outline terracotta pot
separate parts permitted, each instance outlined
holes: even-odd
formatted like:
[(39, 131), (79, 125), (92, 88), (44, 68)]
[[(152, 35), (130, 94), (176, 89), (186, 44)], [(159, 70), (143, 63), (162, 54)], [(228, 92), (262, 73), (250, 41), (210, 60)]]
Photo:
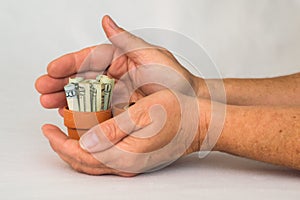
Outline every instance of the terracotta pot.
[(111, 109), (103, 111), (95, 112), (84, 112), (72, 111), (70, 110), (66, 107), (64, 107), (64, 124), (67, 128), (69, 137), (73, 139), (79, 140), (80, 136), (81, 136), (91, 128), (98, 124), (107, 120), (111, 118), (112, 117), (112, 113)]

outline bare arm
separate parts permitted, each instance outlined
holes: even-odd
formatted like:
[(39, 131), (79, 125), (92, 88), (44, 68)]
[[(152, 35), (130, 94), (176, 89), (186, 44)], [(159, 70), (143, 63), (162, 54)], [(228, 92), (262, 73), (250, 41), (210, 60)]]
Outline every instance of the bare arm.
[(213, 100), (233, 105), (300, 105), (300, 72), (295, 74), (286, 76), (272, 78), (256, 79), (232, 79), (232, 78), (220, 80), (212, 79), (205, 80), (200, 78), (196, 78), (195, 84), (198, 92), (198, 96), (205, 98), (210, 99), (209, 91), (207, 86), (209, 86), (214, 93), (218, 94), (222, 87), (222, 81), (224, 84), (226, 94), (226, 98), (227, 102), (224, 102), (221, 97), (217, 95), (218, 96)]
[[(240, 106), (226, 105), (226, 111), (225, 122), (223, 129), (216, 145), (214, 148), (215, 151), (220, 151), (236, 155), (270, 163), (289, 167), (300, 170), (300, 106)], [(205, 134), (204, 132), (200, 132), (200, 145), (204, 138)], [(206, 118), (210, 119), (210, 110), (206, 110)], [(204, 105), (202, 111), (211, 107), (208, 105)], [(209, 120), (205, 124), (209, 125)]]

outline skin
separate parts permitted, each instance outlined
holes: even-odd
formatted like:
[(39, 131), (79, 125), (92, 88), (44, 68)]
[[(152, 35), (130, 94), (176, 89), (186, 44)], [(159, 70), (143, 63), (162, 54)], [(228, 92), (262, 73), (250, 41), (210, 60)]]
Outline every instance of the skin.
[(227, 106), (226, 122), (220, 138), (217, 145), (217, 150), (257, 160), (288, 167), (300, 170), (300, 108), (299, 106)]
[[(249, 106), (253, 105), (282, 106), (300, 106), (300, 73), (290, 75), (284, 76), (271, 78), (253, 79), (236, 79), (230, 78), (221, 80), (223, 81), (226, 92), (226, 102), (223, 101), (221, 97), (216, 97), (216, 101), (233, 105)], [(211, 79), (207, 80), (195, 77), (196, 86), (195, 87), (197, 91), (198, 96), (210, 99), (209, 91), (207, 86), (209, 85), (213, 90), (218, 91), (220, 87), (220, 80)]]
[[(225, 122), (219, 139), (213, 150), (220, 151), (293, 168), (300, 170), (300, 74), (282, 77), (263, 79), (240, 79), (206, 80), (194, 76), (181, 66), (170, 52), (162, 48), (151, 45), (118, 27), (109, 17), (105, 16), (102, 21), (103, 29), (113, 45), (100, 45), (100, 63), (83, 68), (81, 67), (83, 62), (96, 47), (87, 48), (77, 52), (65, 55), (53, 61), (48, 65), (46, 74), (38, 78), (36, 82), (36, 90), (41, 93), (40, 102), (46, 108), (57, 108), (62, 116), (62, 107), (66, 105), (63, 87), (68, 81), (68, 77), (78, 74), (100, 73), (110, 64), (107, 74), (117, 80), (129, 70), (136, 69), (143, 65), (158, 63), (175, 70), (189, 82), (197, 94), (196, 100), (201, 112), (199, 112), (199, 126), (196, 134), (191, 144), (179, 143), (171, 147), (176, 149), (176, 145), (186, 145), (186, 151), (182, 153), (178, 157), (199, 151), (210, 124), (212, 112), (211, 107), (212, 101), (207, 88), (208, 84), (218, 92), (219, 81), (224, 81), (227, 101), (222, 103), (221, 98), (212, 99), (218, 104), (226, 106)], [(128, 110), (134, 122), (143, 128), (154, 120), (160, 121), (160, 116), (152, 119), (149, 115), (149, 109), (154, 105), (161, 105), (167, 115), (167, 121), (163, 128), (155, 136), (144, 138), (134, 137), (136, 130), (126, 133), (119, 128), (113, 118), (91, 129), (86, 135), (96, 133), (99, 138), (106, 137), (117, 147), (126, 151), (141, 153), (148, 152), (159, 149), (168, 143), (173, 138), (177, 131), (180, 118), (180, 110), (176, 95), (171, 91), (151, 84), (140, 88), (133, 94), (132, 99), (138, 103)], [(69, 139), (57, 126), (47, 124), (42, 127), (43, 133), (48, 139), (53, 150), (68, 164), (77, 171), (93, 175), (112, 174), (123, 176), (134, 176), (145, 171), (156, 162), (161, 162), (167, 159), (168, 152), (158, 155), (153, 162), (138, 165), (139, 161), (135, 159), (120, 162), (120, 157), (112, 151), (112, 146), (107, 143), (100, 145), (92, 150), (85, 147), (85, 136), (79, 141)], [(113, 168), (95, 158), (106, 158), (107, 163), (112, 163), (118, 168)], [(188, 94), (179, 94), (186, 103), (190, 101)], [(131, 77), (132, 85), (139, 79), (138, 75)], [(131, 172), (129, 168), (139, 165), (137, 170)], [(187, 131), (183, 133), (188, 137), (191, 133)], [(121, 39), (113, 36), (122, 34)]]

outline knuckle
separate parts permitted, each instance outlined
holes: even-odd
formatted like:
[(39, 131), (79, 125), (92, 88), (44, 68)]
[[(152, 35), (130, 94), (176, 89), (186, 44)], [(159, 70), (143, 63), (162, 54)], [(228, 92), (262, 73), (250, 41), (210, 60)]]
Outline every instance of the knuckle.
[(115, 141), (117, 138), (117, 129), (114, 123), (107, 123), (103, 125), (102, 125), (101, 129), (102, 129), (104, 136), (108, 137), (106, 138), (109, 139), (111, 141)]
[(131, 111), (131, 112), (130, 116), (132, 120), (135, 124), (137, 126), (143, 127), (144, 126), (149, 125), (147, 124), (151, 123), (151, 117), (150, 117), (148, 112), (147, 110), (148, 108), (141, 107), (141, 108), (136, 109)]

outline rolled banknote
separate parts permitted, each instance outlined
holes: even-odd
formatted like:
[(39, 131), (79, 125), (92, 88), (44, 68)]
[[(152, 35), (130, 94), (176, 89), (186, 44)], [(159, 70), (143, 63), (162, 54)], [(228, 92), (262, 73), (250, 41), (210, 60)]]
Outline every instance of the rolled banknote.
[(105, 75), (98, 75), (96, 78), (97, 81), (99, 81), (102, 87), (102, 105), (101, 110), (106, 110), (110, 108), (111, 104), (112, 94), (114, 86), (114, 79), (112, 79)]
[(101, 101), (102, 97), (101, 92), (102, 94), (102, 88), (100, 82), (99, 82), (96, 80), (90, 80), (90, 82), (91, 86), (90, 84), (91, 90), (90, 88), (91, 94), (91, 108), (92, 112), (100, 111), (101, 109)]
[(82, 77), (77, 77), (73, 78), (69, 78), (69, 83), (74, 83), (72, 84), (79, 85), (77, 84), (85, 79)]
[(78, 102), (80, 102), (79, 87), (79, 83), (85, 79), (82, 77), (76, 77), (74, 78), (69, 78), (69, 84), (71, 83), (72, 85), (73, 83), (77, 92), (77, 96), (76, 94), (78, 104), (77, 109), (74, 111), (80, 111), (82, 106), (83, 105)]
[(77, 99), (78, 94), (74, 84), (66, 84), (68, 85), (64, 86), (64, 91), (65, 89), (66, 96), (68, 107), (71, 110), (79, 110), (79, 106), (78, 97)]
[(70, 110), (84, 112), (95, 112), (109, 109), (111, 105), (112, 93), (114, 85), (114, 80), (105, 75), (98, 75), (96, 79), (85, 79), (82, 77), (69, 78), (69, 83), (64, 87), (67, 99), (68, 107)]
[(91, 93), (90, 80), (85, 80), (80, 82), (79, 83), (79, 88), (81, 88), (83, 92), (84, 90), (83, 102), (79, 102), (82, 103), (81, 106), (83, 103), (83, 109), (79, 111), (86, 112), (92, 112), (91, 107)]

